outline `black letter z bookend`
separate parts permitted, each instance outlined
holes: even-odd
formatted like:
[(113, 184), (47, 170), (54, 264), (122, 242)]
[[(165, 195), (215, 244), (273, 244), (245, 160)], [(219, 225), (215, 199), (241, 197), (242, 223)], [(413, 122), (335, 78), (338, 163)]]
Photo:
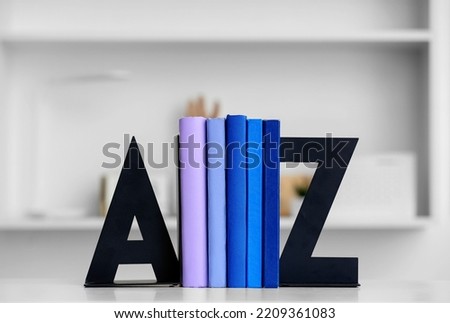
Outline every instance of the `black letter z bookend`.
[(311, 257), (329, 212), (357, 143), (358, 139), (354, 138), (281, 138), (280, 149), (280, 162), (319, 163), (285, 246), (280, 261), (280, 286), (331, 286), (354, 287), (358, 286), (358, 258), (343, 258)]
[[(151, 264), (158, 282), (152, 285), (176, 284), (180, 282), (180, 276), (179, 263), (155, 195), (136, 142), (134, 136), (129, 147), (119, 179), (104, 224), (85, 282), (85, 287), (111, 287), (133, 285), (140, 285), (139, 283), (119, 284), (114, 282), (115, 277), (119, 264)], [(142, 240), (136, 241), (127, 240), (135, 216), (142, 234)]]

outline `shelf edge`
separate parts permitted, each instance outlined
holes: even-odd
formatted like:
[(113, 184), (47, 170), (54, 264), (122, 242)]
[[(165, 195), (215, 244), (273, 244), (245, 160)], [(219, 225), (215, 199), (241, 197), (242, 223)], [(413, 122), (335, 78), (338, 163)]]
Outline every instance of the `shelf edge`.
[(281, 32), (269, 34), (263, 33), (237, 33), (210, 35), (178, 34), (177, 33), (164, 35), (112, 34), (106, 33), (102, 34), (50, 33), (45, 34), (23, 33), (7, 33), (2, 36), (2, 42), (6, 44), (37, 43), (146, 43), (428, 43), (432, 39), (430, 30), (387, 30), (385, 31), (349, 32), (327, 33), (311, 33), (307, 34), (303, 33)]

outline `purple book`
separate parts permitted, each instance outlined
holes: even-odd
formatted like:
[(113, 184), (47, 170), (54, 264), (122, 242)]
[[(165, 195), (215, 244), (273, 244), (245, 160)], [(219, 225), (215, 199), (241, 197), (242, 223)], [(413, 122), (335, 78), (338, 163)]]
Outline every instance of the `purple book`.
[(179, 120), (179, 131), (180, 135), (179, 140), (180, 194), (181, 202), (180, 213), (181, 225), (181, 255), (182, 285), (185, 287), (207, 287), (208, 283), (207, 234), (207, 173), (205, 162), (204, 147), (206, 143), (206, 119), (202, 117), (186, 117)]

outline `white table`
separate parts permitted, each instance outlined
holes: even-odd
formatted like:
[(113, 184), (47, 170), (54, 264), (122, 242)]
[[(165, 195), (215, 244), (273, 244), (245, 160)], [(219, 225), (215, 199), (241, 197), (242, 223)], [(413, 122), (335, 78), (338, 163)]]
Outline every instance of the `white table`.
[(154, 287), (84, 288), (82, 281), (44, 280), (35, 279), (0, 279), (0, 302), (152, 302), (302, 302), (450, 302), (450, 281), (432, 282), (395, 282), (363, 281), (360, 288), (290, 288), (268, 289), (196, 289), (173, 287)]

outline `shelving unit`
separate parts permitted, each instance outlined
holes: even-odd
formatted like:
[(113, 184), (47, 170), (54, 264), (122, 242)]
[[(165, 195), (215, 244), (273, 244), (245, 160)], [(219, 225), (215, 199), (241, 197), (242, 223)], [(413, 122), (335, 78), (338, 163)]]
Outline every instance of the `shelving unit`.
[[(201, 90), (223, 99), (227, 112), (282, 118), (284, 135), (323, 135), (331, 130), (337, 135), (359, 136), (361, 140), (356, 153), (361, 154), (403, 150), (414, 152), (418, 158), (418, 213), (423, 215), (405, 222), (385, 218), (353, 224), (330, 217), (330, 228), (362, 229), (367, 228), (421, 228), (428, 218), (443, 213), (448, 183), (433, 191), (435, 183), (442, 182), (437, 174), (448, 174), (443, 165), (448, 156), (441, 152), (442, 144), (436, 138), (447, 136), (445, 102), (441, 99), (443, 82), (437, 62), (442, 60), (438, 49), (442, 41), (437, 13), (443, 5), (441, 0), (349, 0), (331, 1), (289, 0), (260, 2), (225, 0), (214, 2), (196, 0), (183, 3), (174, 0), (135, 1), (132, 6), (127, 1), (116, 0), (108, 2), (39, 0), (35, 1), (3, 1), (5, 11), (2, 25), (0, 57), (9, 66), (4, 81), (11, 94), (6, 103), (8, 138), (16, 138), (9, 145), (11, 153), (6, 163), (11, 171), (2, 187), (10, 195), (7, 211), (18, 222), (5, 220), (4, 228), (34, 227), (29, 220), (21, 219), (33, 207), (48, 207), (53, 199), (69, 205), (87, 205), (88, 213), (95, 213), (94, 198), (99, 170), (101, 145), (110, 140), (121, 141), (120, 133), (133, 132), (144, 142), (153, 141), (157, 144), (171, 139), (176, 126), (163, 127), (159, 124), (175, 124), (183, 99)], [(52, 85), (55, 79), (118, 70), (130, 71), (130, 79), (122, 83)], [(74, 145), (67, 156), (58, 156), (60, 164), (68, 166), (71, 171), (66, 172), (51, 157), (52, 149), (65, 150), (67, 141)], [(65, 221), (77, 229), (99, 227), (94, 220)], [(36, 224), (36, 228), (65, 228), (66, 224), (45, 220)], [(161, 122), (154, 123), (150, 106), (162, 106)], [(36, 154), (34, 165), (26, 162), (29, 151)], [(81, 141), (79, 131), (89, 134), (89, 143)], [(289, 116), (295, 110), (302, 110), (297, 121)], [(75, 194), (59, 189), (67, 183)], [(164, 173), (173, 180), (173, 166)], [(81, 157), (83, 162), (75, 167), (72, 161)], [(121, 112), (120, 107), (128, 105), (130, 113)], [(77, 156), (74, 152), (84, 151), (83, 156)], [(62, 175), (53, 178), (51, 171)], [(138, 121), (128, 115), (139, 115)]]

